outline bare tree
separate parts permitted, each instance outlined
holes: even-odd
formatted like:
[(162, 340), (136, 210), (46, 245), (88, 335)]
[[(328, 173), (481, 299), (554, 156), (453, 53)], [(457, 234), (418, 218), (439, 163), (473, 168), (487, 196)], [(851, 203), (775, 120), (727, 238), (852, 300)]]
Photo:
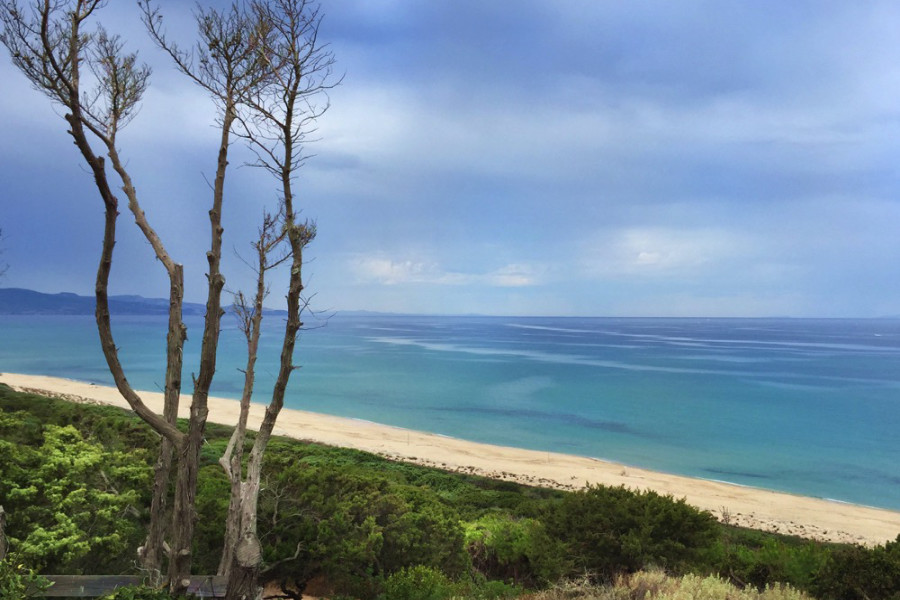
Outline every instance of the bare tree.
[[(303, 251), (316, 235), (315, 224), (301, 219), (295, 196), (294, 180), (305, 159), (302, 146), (315, 121), (329, 108), (326, 91), (340, 83), (333, 80), (333, 54), (317, 40), (321, 18), (319, 5), (305, 0), (254, 0), (250, 5), (259, 29), (268, 33), (258, 37), (264, 44), (261, 51), (268, 72), (265, 84), (254, 88), (243, 101), (250, 111), (240, 119), (239, 134), (246, 138), (257, 153), (257, 164), (276, 178), (282, 200), (278, 230), (274, 219), (266, 216), (257, 244), (257, 289), (252, 309), (248, 309), (242, 295), (238, 295), (239, 314), (243, 315), (243, 328), (248, 340), (248, 357), (240, 420), (221, 462), (233, 483), (220, 572), (228, 575), (227, 600), (255, 597), (262, 554), (257, 532), (257, 511), (263, 457), (282, 407), (289, 378), (294, 369), (293, 352), (306, 303), (303, 294)], [(254, 370), (265, 288), (265, 274), (272, 266), (290, 261), (287, 297), (288, 316), (283, 337), (280, 364), (271, 399), (247, 460), (246, 477), (242, 477), (245, 431), (250, 398), (253, 392)], [(287, 253), (272, 261), (268, 257), (284, 240), (287, 244)]]
[[(97, 308), (96, 313), (103, 351), (118, 388), (137, 413), (162, 435), (180, 441), (181, 435), (176, 428), (148, 409), (127, 382), (117, 354), (110, 326), (107, 290), (115, 240), (119, 201), (112, 190), (106, 169), (106, 158), (96, 152), (93, 144), (100, 145), (119, 177), (131, 211), (136, 222), (171, 278), (170, 314), (181, 313), (181, 267), (171, 259), (155, 232), (150, 226), (138, 201), (137, 194), (116, 147), (118, 133), (133, 117), (147, 84), (151, 70), (138, 64), (136, 54), (124, 54), (119, 38), (98, 27), (95, 33), (84, 33), (83, 25), (104, 3), (100, 0), (76, 0), (68, 2), (36, 0), (24, 10), (13, 0), (0, 0), (0, 19), (3, 29), (0, 39), (9, 50), (14, 63), (38, 90), (63, 107), (70, 135), (90, 169), (106, 210), (103, 245), (96, 283)], [(83, 90), (84, 64), (95, 79), (93, 87)]]
[[(14, 63), (39, 91), (63, 108), (71, 137), (90, 169), (105, 208), (103, 243), (95, 285), (96, 309), (95, 313), (102, 350), (117, 387), (134, 411), (163, 437), (167, 446), (181, 448), (188, 439), (174, 426), (181, 389), (182, 355), (186, 332), (182, 319), (183, 291), (183, 267), (172, 259), (159, 237), (150, 225), (117, 147), (118, 133), (133, 118), (148, 83), (150, 69), (137, 63), (137, 54), (125, 53), (119, 37), (110, 35), (99, 25), (94, 33), (85, 32), (85, 23), (106, 4), (101, 0), (34, 0), (25, 8), (14, 0), (0, 0), (3, 29), (0, 39), (9, 50)], [(166, 271), (169, 279), (169, 319), (167, 336), (164, 416), (151, 411), (129, 384), (119, 359), (111, 325), (108, 298), (108, 288), (114, 248), (119, 204), (106, 169), (107, 157), (113, 167), (136, 223)], [(160, 527), (161, 511), (152, 515), (152, 527)], [(154, 561), (147, 566), (158, 573), (160, 564)], [(85, 78), (92, 84), (85, 88)]]
[[(257, 241), (253, 245), (257, 256), (257, 286), (252, 302), (240, 291), (235, 295), (234, 308), (240, 327), (247, 341), (247, 361), (238, 422), (223, 455), (219, 461), (231, 482), (231, 492), (224, 539), (218, 574), (229, 578), (229, 597), (241, 597), (246, 593), (251, 593), (256, 586), (256, 569), (261, 561), (261, 545), (255, 536), (247, 536), (241, 528), (242, 521), (257, 519), (255, 509), (247, 498), (247, 491), (253, 480), (259, 481), (260, 460), (249, 463), (246, 480), (243, 475), (243, 464), (249, 411), (255, 383), (255, 366), (257, 358), (263, 315), (263, 303), (269, 292), (265, 282), (267, 273), (290, 258), (290, 252), (284, 253), (273, 259), (272, 255), (278, 253), (286, 237), (286, 232), (280, 219), (266, 213)], [(234, 565), (245, 565), (250, 569), (236, 569)], [(246, 512), (253, 510), (249, 517)], [(254, 449), (259, 448), (255, 441)]]
[[(169, 54), (178, 68), (209, 92), (218, 105), (221, 134), (211, 211), (207, 307), (198, 375), (194, 379), (188, 431), (184, 434), (174, 425), (182, 386), (182, 351), (187, 332), (182, 317), (184, 277), (182, 265), (175, 262), (149, 222), (118, 148), (118, 133), (133, 119), (149, 80), (150, 69), (138, 63), (135, 53), (125, 53), (120, 39), (98, 26), (92, 34), (84, 26), (105, 4), (105, 0), (32, 0), (23, 8), (17, 0), (0, 0), (0, 40), (9, 50), (15, 63), (36, 89), (62, 107), (70, 136), (90, 169), (105, 210), (103, 241), (95, 285), (97, 325), (102, 349), (117, 388), (135, 412), (164, 438), (156, 468), (150, 531), (141, 555), (144, 566), (152, 573), (161, 574), (164, 549), (168, 556), (169, 590), (181, 594), (189, 583), (199, 453), (208, 412), (207, 399), (215, 368), (224, 280), (220, 267), (223, 230), (221, 218), (228, 150), (233, 127), (256, 150), (257, 165), (276, 177), (281, 198), (280, 218), (265, 219), (257, 247), (259, 255), (258, 285), (252, 308), (244, 307), (249, 352), (246, 405), (253, 390), (254, 335), (258, 339), (266, 271), (282, 261), (290, 263), (287, 297), (288, 312), (279, 370), (271, 400), (249, 456), (246, 479), (240, 478), (244, 444), (233, 438), (223, 462), (234, 483), (223, 570), (230, 572), (229, 598), (254, 595), (261, 557), (255, 529), (262, 459), (282, 405), (293, 364), (293, 353), (303, 308), (303, 250), (315, 235), (315, 225), (301, 220), (293, 189), (295, 174), (306, 158), (301, 149), (316, 119), (328, 109), (327, 94), (320, 104), (320, 95), (338, 83), (331, 81), (333, 56), (318, 40), (319, 6), (305, 0), (254, 0), (221, 13), (198, 9), (199, 43), (187, 52), (165, 39), (158, 10), (147, 0), (140, 0), (145, 22), (154, 40)], [(165, 404), (162, 416), (151, 411), (131, 387), (119, 359), (111, 324), (108, 296), (119, 204), (106, 168), (109, 160), (132, 216), (169, 277), (169, 314), (166, 353)], [(168, 530), (172, 541), (166, 545), (166, 502), (173, 452), (178, 458), (174, 505)], [(270, 255), (283, 241), (288, 249), (279, 259)], [(246, 434), (246, 416), (242, 416), (239, 435)]]
[[(125, 53), (118, 37), (109, 35), (99, 25), (94, 33), (85, 32), (85, 24), (106, 3), (102, 0), (33, 0), (24, 8), (15, 0), (0, 0), (1, 40), (10, 51), (14, 64), (25, 74), (35, 88), (63, 108), (71, 136), (91, 171), (105, 208), (104, 237), (95, 288), (97, 324), (103, 352), (118, 389), (134, 411), (164, 438), (157, 467), (149, 537), (141, 554), (144, 567), (157, 576), (162, 569), (162, 547), (167, 549), (169, 590), (180, 594), (189, 583), (199, 453), (206, 421), (208, 392), (215, 371), (224, 278), (220, 270), (222, 238), (221, 212), (228, 147), (238, 89), (245, 80), (241, 69), (259, 54), (245, 36), (253, 30), (212, 13), (199, 12), (198, 69), (194, 71), (191, 56), (168, 44), (157, 27), (158, 15), (147, 3), (143, 4), (151, 34), (174, 57), (179, 68), (189, 73), (220, 102), (222, 134), (210, 215), (211, 247), (207, 255), (209, 264), (207, 307), (198, 374), (195, 378), (187, 435), (175, 427), (182, 382), (182, 351), (187, 332), (182, 320), (183, 268), (170, 257), (162, 241), (150, 225), (117, 147), (117, 134), (133, 118), (147, 85), (151, 70), (138, 64), (136, 54)], [(119, 204), (105, 166), (108, 158), (118, 178), (132, 216), (169, 276), (169, 318), (166, 356), (165, 403), (163, 415), (152, 413), (128, 383), (113, 336), (108, 301), (108, 290)], [(179, 456), (171, 527), (165, 527), (165, 495), (168, 488), (173, 449)], [(172, 539), (168, 545), (164, 538), (167, 528)]]
[[(223, 11), (198, 7), (195, 14), (198, 29), (197, 40), (191, 50), (183, 50), (175, 43), (167, 39), (162, 27), (162, 15), (150, 0), (139, 1), (146, 28), (158, 46), (168, 54), (178, 69), (211, 95), (217, 106), (220, 135), (216, 174), (213, 186), (213, 205), (209, 212), (212, 244), (207, 256), (209, 264), (207, 313), (201, 347), (200, 374), (195, 378), (187, 445), (180, 461), (179, 481), (186, 480), (181, 493), (176, 492), (172, 536), (175, 547), (180, 549), (170, 556), (169, 578), (171, 582), (190, 573), (190, 550), (196, 516), (192, 514), (200, 450), (207, 411), (208, 392), (215, 369), (221, 314), (221, 294), (225, 281), (220, 269), (223, 228), (221, 218), (230, 139), (240, 99), (261, 83), (263, 70), (259, 50), (258, 30), (236, 4)], [(155, 543), (159, 543), (161, 532), (150, 531)], [(157, 484), (163, 484), (166, 474), (158, 471)], [(160, 457), (171, 462), (171, 449), (167, 456)], [(190, 507), (191, 515), (186, 512), (184, 507)]]

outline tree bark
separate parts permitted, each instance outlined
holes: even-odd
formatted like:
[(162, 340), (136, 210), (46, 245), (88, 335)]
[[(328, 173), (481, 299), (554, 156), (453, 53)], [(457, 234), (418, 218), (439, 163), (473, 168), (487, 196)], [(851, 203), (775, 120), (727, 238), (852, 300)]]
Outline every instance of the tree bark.
[[(241, 540), (234, 554), (226, 594), (226, 600), (244, 600), (252, 597), (253, 590), (256, 586), (261, 557), (260, 553), (256, 564), (249, 564), (250, 556), (238, 557), (241, 544), (259, 543), (257, 535), (257, 514), (263, 457), (278, 417), (283, 406), (287, 385), (294, 369), (293, 356), (297, 335), (302, 324), (300, 318), (301, 309), (303, 249), (310, 239), (306, 225), (296, 225), (292, 201), (292, 186), (290, 176), (282, 178), (285, 202), (284, 229), (291, 248), (291, 264), (287, 299), (288, 315), (283, 339), (279, 370), (271, 399), (253, 445), (248, 462), (246, 479), (240, 488), (240, 519)], [(292, 146), (288, 143), (285, 147), (289, 156)]]
[(322, 114), (327, 107), (318, 110), (308, 101), (309, 97), (330, 87), (326, 81), (331, 72), (332, 56), (316, 43), (319, 22), (318, 7), (301, 0), (287, 0), (276, 3), (260, 0), (252, 3), (252, 10), (273, 35), (272, 39), (263, 39), (263, 60), (270, 69), (266, 93), (247, 99), (248, 106), (257, 116), (251, 119), (257, 130), (246, 129), (245, 136), (257, 150), (258, 166), (264, 167), (278, 179), (283, 196), (283, 234), (289, 242), (290, 271), (287, 298), (288, 316), (283, 337), (279, 371), (269, 404), (249, 456), (246, 478), (239, 487), (233, 485), (232, 490), (239, 493), (240, 517), (236, 519), (242, 532), (232, 559), (225, 600), (245, 600), (253, 596), (261, 558), (251, 553), (239, 558), (242, 543), (257, 546), (257, 513), (263, 457), (284, 401), (287, 385), (294, 369), (293, 356), (297, 335), (301, 327), (303, 250), (315, 235), (315, 228), (307, 223), (298, 223), (298, 214), (293, 205), (292, 179), (304, 160), (300, 153), (305, 126)]
[(6, 513), (2, 505), (0, 508), (0, 561), (5, 560), (8, 550), (8, 541), (5, 534), (6, 524)]
[(231, 485), (231, 492), (229, 506), (226, 518), (226, 527), (218, 574), (225, 577), (230, 576), (234, 553), (241, 536), (241, 528), (243, 489), (244, 485), (242, 468), (248, 416), (255, 380), (255, 371), (263, 314), (263, 302), (266, 294), (265, 280), (267, 244), (264, 242), (267, 230), (265, 223), (258, 248), (258, 266), (257, 289), (252, 309), (248, 309), (242, 302), (239, 307), (242, 328), (247, 339), (248, 355), (238, 423), (223, 455), (219, 461), (229, 478)]
[(254, 600), (261, 597), (262, 591), (257, 584), (262, 555), (260, 543), (255, 534), (248, 534), (241, 538), (232, 556), (233, 560), (226, 593), (225, 600)]
[[(172, 476), (172, 469), (174, 446), (168, 438), (162, 437), (158, 457), (154, 469), (154, 478), (147, 538), (139, 556), (141, 568), (148, 575), (151, 585), (158, 586), (162, 584), (162, 573), (165, 539), (169, 530), (167, 509), (169, 489)], [(182, 313), (183, 267), (177, 265), (170, 289), (170, 300), (169, 323), (167, 338), (167, 365), (163, 417), (171, 426), (176, 426), (181, 390), (181, 380), (183, 368), (183, 355), (181, 351), (186, 337), (185, 327), (182, 321)]]
[(195, 505), (199, 460), (208, 413), (208, 395), (215, 371), (221, 318), (224, 313), (221, 307), (221, 293), (226, 280), (220, 270), (223, 229), (221, 219), (228, 151), (232, 126), (235, 116), (235, 107), (232, 98), (228, 98), (223, 117), (212, 208), (209, 212), (211, 235), (211, 245), (207, 257), (209, 266), (207, 306), (201, 348), (200, 366), (194, 385), (186, 443), (180, 450), (178, 476), (176, 482), (175, 500), (173, 508), (172, 552), (169, 563), (169, 588), (173, 595), (184, 594), (189, 583), (192, 561), (192, 543), (197, 516)]

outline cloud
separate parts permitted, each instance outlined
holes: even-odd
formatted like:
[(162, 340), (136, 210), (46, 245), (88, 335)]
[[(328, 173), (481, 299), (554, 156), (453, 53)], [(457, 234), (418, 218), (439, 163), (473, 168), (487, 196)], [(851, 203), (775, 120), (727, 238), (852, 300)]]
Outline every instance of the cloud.
[(732, 262), (738, 257), (748, 255), (749, 243), (733, 232), (724, 230), (653, 227), (636, 227), (615, 231), (605, 231), (588, 242), (584, 250), (583, 264), (587, 274), (594, 277), (611, 278), (625, 277), (678, 278), (701, 276)]
[(389, 286), (412, 284), (420, 284), (446, 286), (475, 286), (506, 287), (513, 288), (540, 285), (540, 270), (534, 266), (521, 264), (510, 264), (486, 273), (467, 273), (444, 270), (438, 263), (413, 260), (399, 260), (383, 257), (356, 257), (350, 260), (350, 268), (359, 283)]
[[(332, 108), (322, 121), (297, 185), (305, 215), (318, 221), (319, 237), (309, 249), (315, 289), (329, 306), (417, 312), (452, 311), (580, 314), (727, 313), (730, 306), (754, 314), (882, 314), (900, 302), (896, 257), (900, 252), (897, 154), (900, 146), (900, 40), (894, 31), (900, 6), (885, 0), (862, 3), (720, 3), (655, 0), (639, 3), (521, 0), (513, 12), (501, 3), (349, 0), (326, 7), (321, 39), (329, 41), (346, 79), (331, 95)], [(101, 206), (58, 113), (3, 59), (0, 79), (8, 83), (0, 102), (8, 122), (0, 153), (0, 226), (9, 231), (7, 285), (59, 281), (58, 273), (81, 261), (85, 289), (90, 286)], [(177, 73), (145, 37), (133, 4), (111, 4), (100, 15), (155, 67), (142, 112), (122, 134), (121, 143), (148, 214), (188, 271), (188, 299), (203, 299), (209, 178), (214, 168), (217, 141), (208, 98)], [(276, 185), (253, 169), (234, 169), (227, 180), (226, 243), (242, 249), (254, 233), (261, 205), (277, 199)], [(131, 260), (149, 253), (125, 215), (120, 230), (116, 276), (123, 292), (160, 295), (156, 266)], [(179, 40), (191, 39), (190, 4), (172, 5), (168, 23)], [(32, 239), (48, 240), (46, 252), (32, 252)], [(240, 166), (243, 152), (236, 142), (230, 164)], [(71, 260), (59, 262), (60, 243)]]

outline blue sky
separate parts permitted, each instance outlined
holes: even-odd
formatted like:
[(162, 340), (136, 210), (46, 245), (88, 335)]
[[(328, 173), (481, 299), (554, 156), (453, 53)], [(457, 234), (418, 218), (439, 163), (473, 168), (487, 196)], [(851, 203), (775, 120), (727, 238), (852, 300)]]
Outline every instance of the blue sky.
[[(307, 281), (317, 309), (461, 314), (643, 316), (877, 316), (900, 315), (900, 4), (894, 2), (782, 2), (535, 0), (505, 1), (337, 0), (325, 3), (321, 37), (330, 43), (345, 82), (331, 94), (332, 108), (323, 119), (298, 184), (306, 216), (317, 220), (319, 236), (308, 251)], [(91, 294), (102, 227), (102, 205), (56, 110), (30, 87), (5, 56), (1, 63), (0, 222), (8, 271), (1, 285)], [(141, 113), (121, 136), (120, 152), (127, 158), (146, 212), (177, 260), (185, 264), (188, 300), (203, 301), (207, 216), (216, 147), (211, 102), (171, 68), (143, 34), (133, 2), (114, 2), (101, 14), (155, 70)], [(225, 214), (228, 289), (250, 288), (252, 276), (230, 249), (247, 254), (264, 205), (273, 206), (277, 187), (262, 172), (242, 166), (229, 174)], [(122, 213), (112, 293), (166, 296), (165, 275), (126, 213)], [(188, 2), (161, 2), (175, 36), (191, 36)], [(279, 305), (285, 276), (273, 278), (271, 305)], [(247, 158), (237, 145), (232, 165)]]

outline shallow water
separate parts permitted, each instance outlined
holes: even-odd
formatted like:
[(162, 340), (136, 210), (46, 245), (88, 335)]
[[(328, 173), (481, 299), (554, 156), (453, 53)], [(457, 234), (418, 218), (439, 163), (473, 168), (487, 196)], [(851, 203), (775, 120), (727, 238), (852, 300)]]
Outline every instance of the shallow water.
[[(597, 457), (663, 471), (900, 510), (900, 320), (650, 319), (350, 316), (338, 315), (325, 322), (308, 321), (311, 328), (301, 334), (295, 362), (303, 367), (295, 373), (286, 403), (289, 407), (358, 418), (484, 442)], [(110, 384), (91, 316), (7, 317), (0, 317), (0, 370), (65, 377)], [(114, 319), (117, 342), (131, 382), (137, 389), (161, 389), (166, 325), (164, 317), (123, 317)], [(237, 398), (242, 386), (243, 342), (233, 322), (226, 316), (214, 394)], [(257, 401), (266, 402), (276, 372), (283, 317), (269, 317), (258, 369)], [(190, 317), (185, 381), (197, 365), (201, 320)]]

